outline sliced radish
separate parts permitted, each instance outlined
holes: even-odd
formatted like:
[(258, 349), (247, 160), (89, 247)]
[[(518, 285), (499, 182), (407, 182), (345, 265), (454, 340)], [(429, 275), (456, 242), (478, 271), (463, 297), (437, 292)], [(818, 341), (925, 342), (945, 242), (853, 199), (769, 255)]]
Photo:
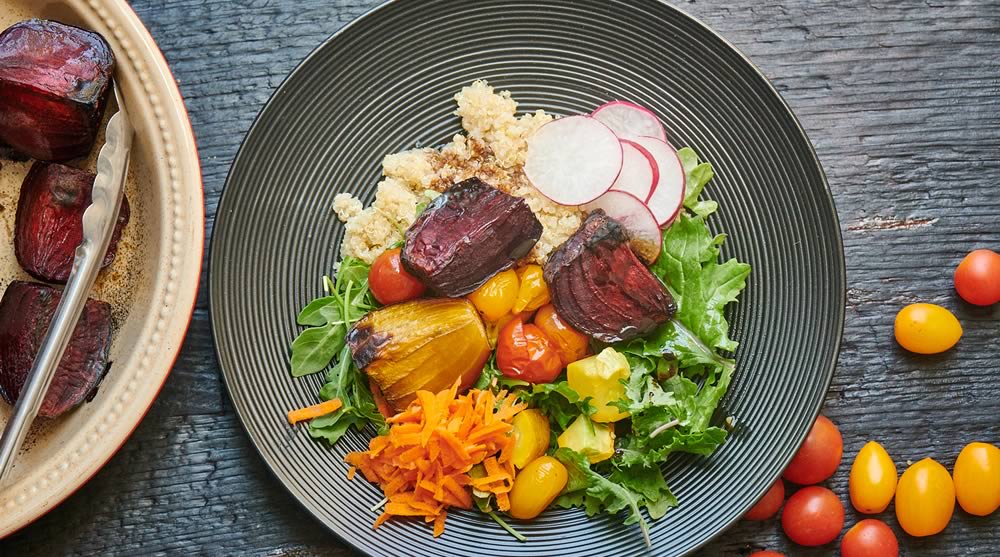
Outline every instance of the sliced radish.
[(656, 137), (641, 137), (633, 140), (639, 145), (645, 148), (653, 157), (659, 170), (658, 180), (652, 194), (645, 202), (661, 227), (667, 226), (677, 215), (683, 203), (685, 192), (685, 174), (681, 162), (672, 146)]
[(611, 191), (625, 191), (644, 201), (651, 195), (658, 179), (658, 168), (651, 154), (644, 148), (634, 142), (627, 140), (621, 140), (623, 151), (623, 166), (618, 178), (612, 187)]
[(627, 101), (612, 101), (597, 108), (592, 114), (594, 118), (605, 124), (622, 139), (632, 139), (645, 136), (654, 137), (666, 141), (667, 136), (664, 128), (660, 121), (652, 111)]
[(652, 213), (642, 201), (630, 193), (612, 190), (604, 194), (592, 202), (585, 205), (583, 209), (589, 212), (598, 209), (603, 209), (608, 216), (621, 224), (630, 235), (630, 245), (635, 253), (649, 263), (655, 261), (660, 252), (662, 240), (660, 227)]
[(554, 202), (565, 205), (581, 205), (594, 200), (610, 189), (620, 174), (623, 158), (622, 147), (616, 135), (604, 124), (588, 116), (571, 116), (554, 120), (540, 127), (527, 141), (527, 153), (524, 169), (526, 176), (539, 191)]

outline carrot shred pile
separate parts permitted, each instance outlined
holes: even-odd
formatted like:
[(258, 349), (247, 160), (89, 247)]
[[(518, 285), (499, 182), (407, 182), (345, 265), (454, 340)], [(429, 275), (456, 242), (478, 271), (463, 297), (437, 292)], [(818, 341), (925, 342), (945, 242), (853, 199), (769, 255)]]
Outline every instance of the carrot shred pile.
[(310, 406), (293, 410), (288, 412), (287, 417), (290, 424), (294, 425), (300, 422), (312, 419), (332, 413), (336, 411), (342, 407), (342, 400), (335, 398), (324, 402)]
[[(383, 511), (373, 525), (377, 528), (394, 516), (422, 517), (426, 523), (432, 523), (435, 538), (443, 533), (448, 507), (472, 508), (473, 502), (470, 488), (493, 494), (501, 511), (510, 510), (509, 493), (513, 484), (515, 469), (510, 459), (513, 443), (511, 419), (526, 406), (504, 390), (496, 393), (474, 389), (463, 395), (457, 395), (459, 385), (457, 381), (452, 388), (436, 394), (426, 391), (417, 391), (415, 399), (406, 409), (386, 420), (391, 427), (388, 433), (371, 439), (367, 451), (349, 453), (344, 459), (351, 467), (348, 477), (353, 477), (355, 469), (361, 471), (367, 480), (380, 486), (387, 500)], [(477, 464), (483, 464), (486, 476), (474, 479), (469, 473)]]

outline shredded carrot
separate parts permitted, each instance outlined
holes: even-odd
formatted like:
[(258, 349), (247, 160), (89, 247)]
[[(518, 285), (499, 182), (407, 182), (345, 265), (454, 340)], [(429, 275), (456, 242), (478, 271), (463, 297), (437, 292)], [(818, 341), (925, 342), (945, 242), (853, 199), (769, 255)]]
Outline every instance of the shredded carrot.
[[(448, 507), (473, 508), (471, 488), (494, 494), (500, 510), (508, 510), (510, 506), (508, 494), (513, 484), (515, 469), (508, 459), (513, 441), (511, 419), (526, 406), (504, 391), (496, 395), (490, 391), (470, 390), (467, 394), (458, 395), (459, 382), (451, 388), (437, 394), (418, 390), (415, 400), (403, 411), (387, 419), (390, 429), (388, 434), (371, 439), (367, 451), (349, 453), (344, 460), (370, 481), (379, 485), (388, 500), (382, 513), (374, 523), (375, 529), (394, 516), (417, 516), (432, 524), (435, 538), (443, 533)], [(476, 480), (468, 474), (478, 464), (485, 466), (486, 475)]]
[(294, 425), (300, 422), (313, 419), (322, 416), (335, 412), (342, 407), (342, 400), (335, 398), (324, 402), (310, 406), (293, 410), (288, 412), (287, 417), (290, 424)]

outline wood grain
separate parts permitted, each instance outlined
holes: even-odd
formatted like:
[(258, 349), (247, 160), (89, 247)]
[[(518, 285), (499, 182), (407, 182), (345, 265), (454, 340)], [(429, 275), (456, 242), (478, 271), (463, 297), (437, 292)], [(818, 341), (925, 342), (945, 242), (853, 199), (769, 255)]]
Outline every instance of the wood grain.
[[(930, 455), (949, 467), (962, 446), (976, 439), (1000, 444), (1000, 309), (965, 305), (952, 293), (951, 270), (974, 247), (1000, 247), (1000, 4), (993, 0), (910, 1), (788, 0), (767, 3), (717, 0), (677, 3), (732, 41), (764, 71), (794, 110), (815, 145), (831, 183), (842, 223), (849, 283), (845, 339), (837, 373), (824, 412), (840, 425), (845, 441), (845, 461), (829, 486), (845, 498), (850, 457), (869, 439), (882, 441), (900, 467)], [(335, 537), (319, 527), (270, 476), (248, 441), (223, 391), (211, 341), (206, 294), (203, 290), (181, 359), (148, 417), (109, 465), (73, 497), (35, 524), (0, 543), (0, 555), (352, 555)], [(204, 172), (209, 234), (225, 177), (241, 140), (262, 105), (296, 63), (327, 36), (378, 2), (352, 0), (133, 0), (133, 6), (164, 50), (184, 93), (198, 139)], [(938, 303), (955, 310), (966, 331), (958, 348), (938, 357), (917, 357), (904, 353), (892, 340), (892, 318), (900, 306), (917, 300)], [(991, 555), (1000, 547), (1000, 513), (978, 519), (958, 511), (945, 533), (923, 541), (902, 535), (891, 512), (880, 515), (897, 530), (904, 555)], [(774, 521), (739, 524), (706, 548), (701, 555), (742, 555), (763, 547), (806, 556), (836, 555), (836, 547), (807, 550), (790, 545)]]

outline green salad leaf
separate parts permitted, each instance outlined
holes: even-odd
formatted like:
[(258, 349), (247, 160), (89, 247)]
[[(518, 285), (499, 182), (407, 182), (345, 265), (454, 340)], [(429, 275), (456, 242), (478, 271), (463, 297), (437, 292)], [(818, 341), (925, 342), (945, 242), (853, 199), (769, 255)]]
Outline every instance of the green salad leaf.
[(596, 408), (589, 402), (590, 398), (582, 398), (575, 390), (571, 388), (563, 376), (561, 380), (550, 383), (543, 383), (534, 385), (529, 389), (519, 391), (520, 398), (531, 406), (537, 408), (548, 417), (553, 426), (553, 433), (557, 435), (567, 428), (576, 417), (582, 414), (589, 416), (596, 412)]
[(329, 368), (325, 382), (318, 395), (323, 400), (340, 399), (344, 406), (336, 412), (310, 420), (308, 428), (311, 436), (325, 439), (332, 444), (337, 442), (351, 426), (360, 429), (369, 423), (383, 430), (385, 426), (384, 418), (379, 412), (363, 375), (353, 363), (349, 348), (346, 344), (346, 334), (350, 327), (368, 312), (376, 308), (377, 304), (368, 287), (367, 278), (370, 266), (355, 258), (346, 256), (340, 263), (335, 282), (328, 277), (324, 277), (326, 295), (311, 302), (298, 314), (297, 323), (308, 327), (291, 344), (291, 374), (296, 377), (317, 373)]

